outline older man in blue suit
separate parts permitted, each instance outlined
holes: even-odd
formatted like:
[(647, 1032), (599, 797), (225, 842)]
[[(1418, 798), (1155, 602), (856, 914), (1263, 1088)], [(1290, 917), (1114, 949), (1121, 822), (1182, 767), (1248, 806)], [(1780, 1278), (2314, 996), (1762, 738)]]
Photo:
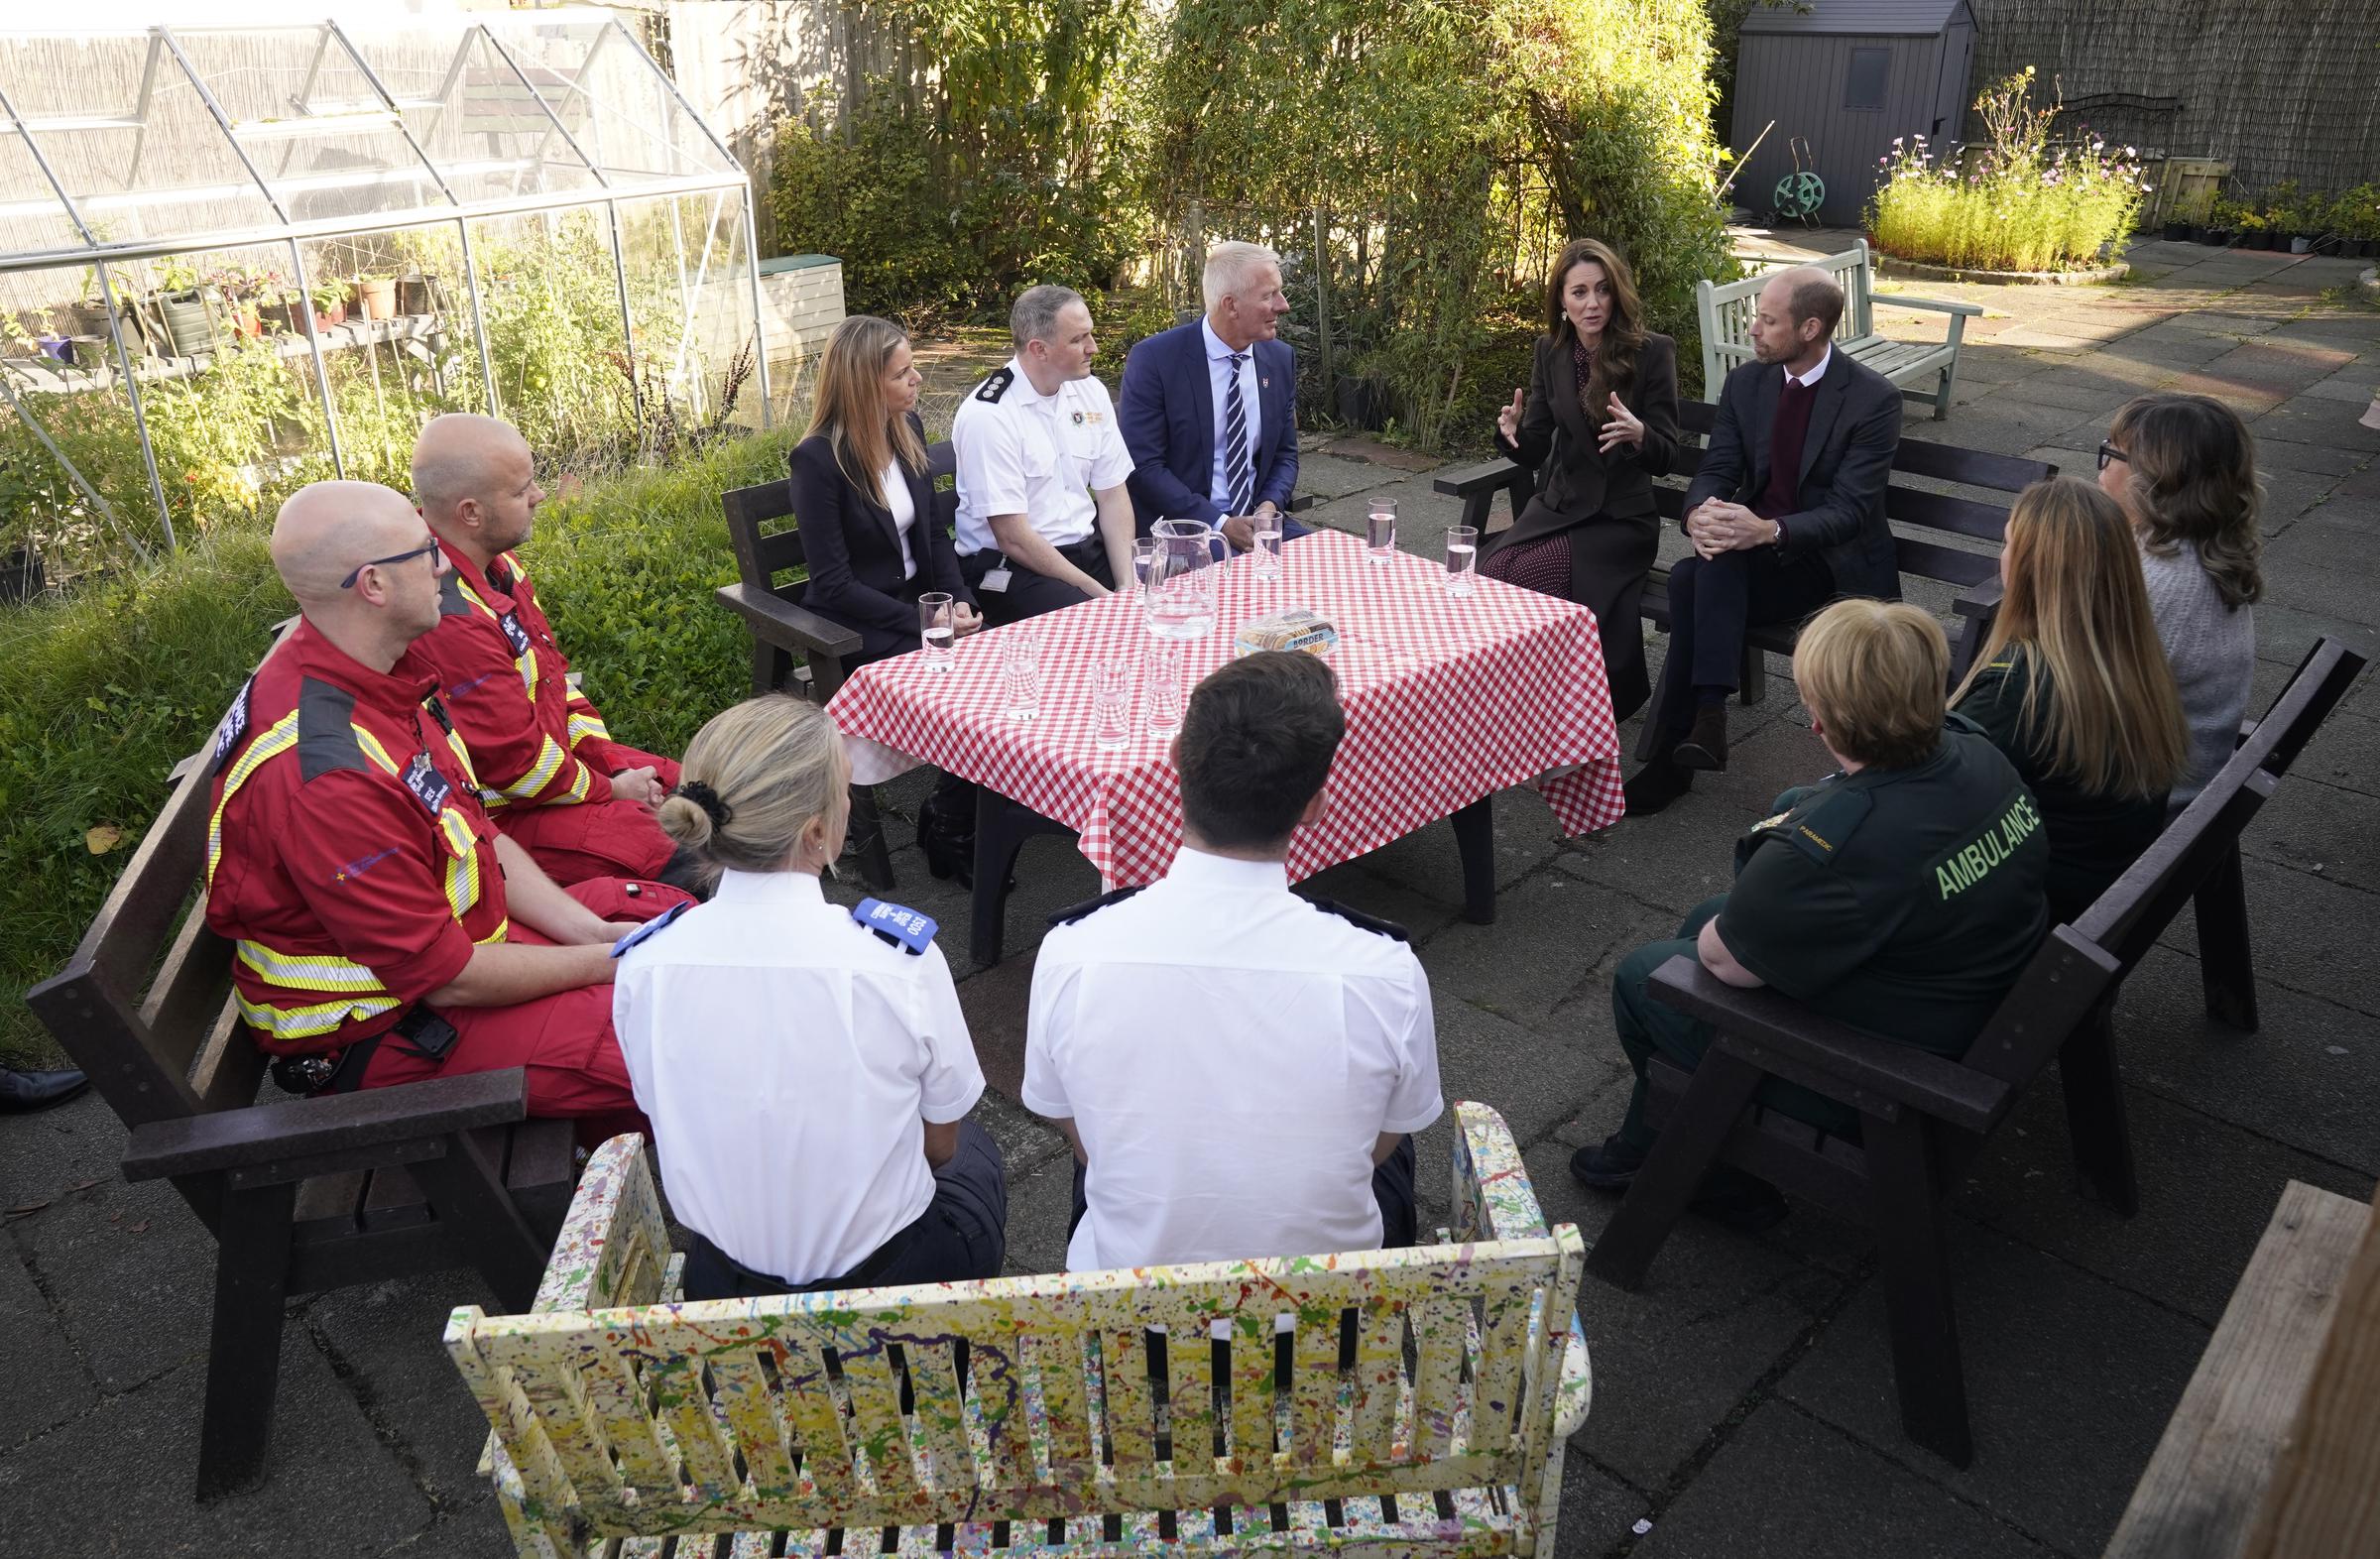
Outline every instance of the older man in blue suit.
[[(1209, 252), (1202, 281), (1207, 311), (1202, 319), (1148, 336), (1130, 349), (1117, 405), (1122, 433), (1135, 465), (1128, 484), (1141, 535), (1160, 519), (1192, 520), (1210, 526), (1239, 550), (1252, 546), (1255, 515), (1280, 516), (1289, 504), (1298, 469), (1293, 349), (1277, 338), (1279, 319), (1288, 312), (1278, 254), (1260, 245), (1227, 241)], [(1307, 528), (1282, 520), (1283, 539), (1306, 535)]]

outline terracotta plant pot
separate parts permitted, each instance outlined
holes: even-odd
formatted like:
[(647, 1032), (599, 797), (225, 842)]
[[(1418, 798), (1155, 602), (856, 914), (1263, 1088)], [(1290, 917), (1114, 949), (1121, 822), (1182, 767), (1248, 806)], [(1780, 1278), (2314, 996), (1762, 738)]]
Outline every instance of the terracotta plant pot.
[(365, 318), (376, 321), (394, 318), (396, 311), (396, 283), (394, 279), (377, 279), (360, 282), (357, 289)]

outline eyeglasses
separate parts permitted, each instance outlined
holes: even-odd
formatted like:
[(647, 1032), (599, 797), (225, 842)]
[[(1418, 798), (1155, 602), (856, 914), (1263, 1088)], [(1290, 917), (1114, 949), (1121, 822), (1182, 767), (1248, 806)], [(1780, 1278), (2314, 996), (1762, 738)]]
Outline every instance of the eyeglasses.
[(2102, 472), (2114, 461), (2122, 461), (2128, 463), (2129, 458), (2127, 454), (2110, 443), (2103, 441), (2097, 447), (2097, 468)]
[(399, 554), (369, 560), (360, 564), (340, 581), (339, 588), (349, 589), (355, 586), (365, 568), (390, 566), (436, 552), (440, 543), (434, 536), (421, 545)]

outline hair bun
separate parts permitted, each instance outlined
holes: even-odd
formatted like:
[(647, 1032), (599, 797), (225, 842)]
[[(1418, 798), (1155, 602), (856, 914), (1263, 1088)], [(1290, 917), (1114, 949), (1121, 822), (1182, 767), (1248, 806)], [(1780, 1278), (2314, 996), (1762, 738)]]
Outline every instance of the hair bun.
[(698, 780), (681, 781), (675, 792), (699, 807), (709, 818), (714, 829), (725, 829), (732, 820), (733, 810), (710, 785)]

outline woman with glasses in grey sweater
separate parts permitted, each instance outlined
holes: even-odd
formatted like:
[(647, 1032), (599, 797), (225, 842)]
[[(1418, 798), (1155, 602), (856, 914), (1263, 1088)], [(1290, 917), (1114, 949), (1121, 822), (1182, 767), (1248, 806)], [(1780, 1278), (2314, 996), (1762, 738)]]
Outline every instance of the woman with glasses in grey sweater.
[(2153, 394), (2136, 398), (2120, 409), (2098, 453), (2099, 485), (2123, 507), (2140, 546), (2143, 573), (2156, 626), (2181, 696), (2191, 736), (2189, 771), (2172, 786), (2171, 805), (2179, 811), (2208, 782), (2232, 753), (2248, 701), (2256, 658), (2252, 604), (2261, 597), (2259, 504), (2252, 437), (2235, 413), (2218, 401), (2199, 395)]

